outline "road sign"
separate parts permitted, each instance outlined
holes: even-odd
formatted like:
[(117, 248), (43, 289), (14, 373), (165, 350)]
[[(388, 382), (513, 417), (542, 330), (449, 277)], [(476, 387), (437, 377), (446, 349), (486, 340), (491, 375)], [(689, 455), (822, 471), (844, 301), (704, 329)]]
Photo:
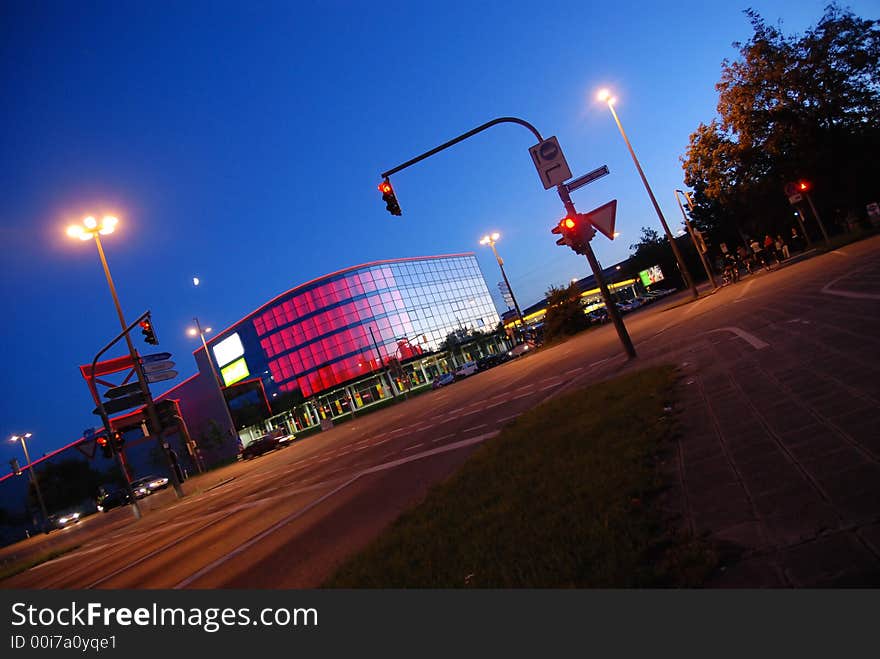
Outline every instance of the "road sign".
[(584, 214), (588, 221), (599, 231), (608, 238), (613, 240), (614, 236), (614, 228), (616, 216), (616, 200), (612, 200), (611, 202), (599, 207), (588, 213)]
[(143, 355), (140, 356), (141, 362), (144, 363), (168, 360), (171, 356), (171, 353), (167, 352), (161, 352), (163, 353), (158, 353)]
[(790, 182), (785, 184), (784, 189), (786, 195), (790, 197), (798, 193), (800, 188), (796, 182)]
[(571, 178), (571, 172), (560, 147), (557, 139), (554, 135), (531, 147), (529, 151), (545, 189), (549, 189), (558, 185)]
[(799, 193), (795, 193), (788, 196), (789, 203), (793, 205), (799, 203), (803, 200), (803, 196)]
[(116, 398), (140, 391), (140, 383), (138, 382), (128, 384), (108, 389), (104, 394), (105, 398), (111, 399)]
[[(106, 414), (111, 414), (144, 404), (144, 397), (141, 391), (128, 396), (111, 400), (103, 404), (104, 410)], [(92, 414), (100, 414), (99, 408), (95, 408)]]
[(143, 371), (146, 373), (152, 373), (167, 370), (172, 368), (176, 363), (172, 361), (154, 361), (143, 364)]
[(597, 179), (609, 174), (609, 170), (606, 164), (572, 181), (565, 185), (569, 192), (571, 192), (592, 182)]
[(153, 372), (145, 374), (146, 381), (149, 383), (153, 383), (171, 379), (177, 376), (178, 372), (174, 370), (169, 370), (167, 371), (161, 371)]

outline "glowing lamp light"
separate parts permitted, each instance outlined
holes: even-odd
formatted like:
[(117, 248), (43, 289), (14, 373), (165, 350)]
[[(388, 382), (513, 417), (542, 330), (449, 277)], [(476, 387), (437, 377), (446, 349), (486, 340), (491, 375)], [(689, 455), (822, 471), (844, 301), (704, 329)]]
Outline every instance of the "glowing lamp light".
[(97, 225), (97, 220), (92, 216), (88, 216), (83, 220), (83, 224), (90, 229), (94, 229)]
[(572, 229), (575, 228), (576, 224), (575, 220), (569, 217), (566, 217), (563, 221), (563, 226), (568, 229)]
[(189, 328), (187, 331), (187, 333), (191, 336), (195, 336), (199, 333), (198, 332), (195, 328)]
[(802, 180), (799, 184), (799, 189), (803, 191), (804, 191), (808, 190), (810, 186), (808, 182)]
[(383, 194), (387, 194), (392, 192), (392, 188), (389, 182), (383, 182), (379, 184), (378, 188)]

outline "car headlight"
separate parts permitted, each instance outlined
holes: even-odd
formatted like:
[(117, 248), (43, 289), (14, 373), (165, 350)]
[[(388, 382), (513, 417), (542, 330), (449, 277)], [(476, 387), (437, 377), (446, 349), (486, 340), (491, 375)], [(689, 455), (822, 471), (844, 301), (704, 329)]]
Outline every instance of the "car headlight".
[(168, 479), (166, 478), (160, 478), (149, 483), (149, 488), (154, 488), (161, 487), (168, 483)]

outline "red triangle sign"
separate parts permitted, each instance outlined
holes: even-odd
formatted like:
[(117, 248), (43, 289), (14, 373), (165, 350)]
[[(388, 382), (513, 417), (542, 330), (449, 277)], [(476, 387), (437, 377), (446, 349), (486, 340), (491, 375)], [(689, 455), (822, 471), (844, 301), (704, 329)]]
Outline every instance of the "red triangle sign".
[(600, 232), (612, 241), (614, 237), (614, 228), (616, 216), (616, 199), (589, 212), (584, 214), (589, 222)]

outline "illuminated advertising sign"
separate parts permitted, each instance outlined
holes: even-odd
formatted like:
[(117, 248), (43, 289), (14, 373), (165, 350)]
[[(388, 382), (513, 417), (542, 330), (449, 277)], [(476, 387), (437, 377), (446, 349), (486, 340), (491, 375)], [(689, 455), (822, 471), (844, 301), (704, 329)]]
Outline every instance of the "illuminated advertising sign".
[(243, 346), (239, 335), (235, 333), (217, 344), (212, 348), (218, 365), (222, 367), (228, 364), (234, 360), (240, 357), (244, 354)]
[(243, 357), (220, 369), (225, 386), (229, 386), (245, 378), (250, 375), (245, 359)]
[(639, 276), (644, 286), (646, 287), (663, 280), (664, 278), (662, 271), (659, 265), (658, 265), (639, 272)]

